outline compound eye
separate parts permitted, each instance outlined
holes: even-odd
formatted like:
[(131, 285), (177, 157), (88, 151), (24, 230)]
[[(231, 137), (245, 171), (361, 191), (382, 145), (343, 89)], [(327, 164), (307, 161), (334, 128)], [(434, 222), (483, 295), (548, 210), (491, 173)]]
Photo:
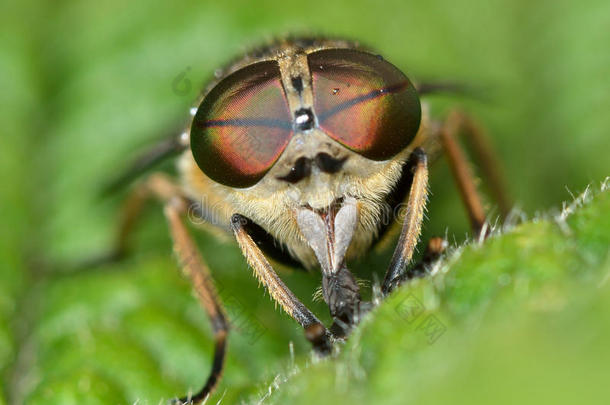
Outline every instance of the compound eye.
[(348, 148), (370, 159), (379, 161), (389, 159), (408, 146), (415, 136), (419, 128), (421, 116), (421, 107), (415, 88), (406, 76), (393, 65), (374, 55), (365, 52), (348, 49), (331, 49), (314, 52), (308, 56), (309, 65), (313, 80), (314, 106), (319, 125), (325, 133)]
[(195, 160), (201, 170), (211, 179), (228, 186), (241, 188), (251, 186), (258, 182), (275, 163), (287, 145), (292, 135), (292, 124), (290, 111), (282, 88), (279, 67), (275, 61), (265, 61), (248, 66), (237, 71), (228, 76), (215, 86), (206, 96), (198, 108), (191, 127), (191, 149)]

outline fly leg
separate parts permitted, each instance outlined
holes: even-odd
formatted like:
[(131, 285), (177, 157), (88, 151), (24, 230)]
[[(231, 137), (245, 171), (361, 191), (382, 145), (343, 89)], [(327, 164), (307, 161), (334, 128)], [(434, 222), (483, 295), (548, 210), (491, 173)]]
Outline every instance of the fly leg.
[(217, 294), (209, 269), (193, 242), (183, 221), (183, 217), (186, 213), (191, 202), (183, 195), (179, 187), (172, 183), (168, 177), (162, 174), (153, 174), (145, 181), (136, 187), (124, 205), (118, 231), (115, 252), (125, 252), (129, 237), (133, 230), (146, 202), (151, 199), (156, 199), (164, 203), (164, 212), (167, 220), (175, 251), (184, 272), (190, 279), (200, 303), (209, 317), (214, 335), (215, 347), (211, 371), (202, 388), (194, 395), (180, 399), (178, 403), (189, 404), (200, 403), (208, 397), (216, 387), (223, 370), (226, 348), (228, 325), (221, 302)]
[(214, 390), (222, 374), (226, 352), (228, 325), (223, 309), (208, 268), (187, 230), (182, 218), (188, 207), (187, 200), (173, 198), (165, 203), (164, 212), (167, 219), (174, 246), (174, 250), (181, 264), (184, 273), (190, 278), (200, 302), (209, 317), (214, 335), (215, 347), (211, 371), (202, 388), (196, 394), (177, 400), (182, 404), (198, 404), (205, 400)]
[(428, 242), (426, 249), (422, 258), (416, 265), (408, 269), (404, 274), (404, 281), (412, 279), (425, 277), (430, 274), (430, 269), (440, 258), (447, 246), (447, 241), (440, 237), (432, 237)]
[[(472, 120), (461, 112), (453, 111), (441, 126), (438, 133), (470, 220), (473, 231), (478, 237), (486, 237), (488, 233), (486, 214), (475, 184), (474, 178), (467, 158), (456, 139), (459, 134), (464, 134), (471, 145), (484, 174), (490, 184), (491, 191), (499, 205), (502, 216), (506, 216), (510, 208), (510, 203), (505, 191), (506, 187), (491, 146), (482, 129)], [(388, 293), (405, 280), (424, 276), (432, 263), (440, 257), (446, 247), (446, 242), (441, 238), (432, 238), (429, 242), (422, 261), (406, 271), (406, 266), (411, 258), (419, 237), (421, 221), (426, 200), (427, 174), (425, 153), (420, 149), (416, 149), (409, 159), (407, 169), (413, 170), (413, 178), (407, 204), (407, 211), (401, 235), (382, 287), (382, 292)]]
[(487, 237), (486, 214), (475, 184), (474, 177), (466, 156), (456, 140), (458, 134), (464, 134), (470, 143), (484, 174), (488, 181), (491, 191), (499, 205), (500, 211), (503, 217), (507, 215), (511, 205), (505, 191), (506, 187), (491, 146), (487, 138), (480, 127), (464, 114), (454, 110), (448, 117), (440, 129), (440, 137), (463, 202), (467, 210), (473, 232), (478, 236)]
[(422, 148), (416, 148), (409, 157), (405, 170), (411, 170), (413, 174), (411, 185), (407, 202), (406, 212), (400, 236), (382, 285), (382, 294), (388, 294), (405, 280), (407, 273), (406, 266), (412, 258), (414, 251), (419, 239), (425, 206), (427, 199), (428, 176), (427, 157)]
[(241, 214), (234, 214), (231, 219), (231, 226), (240, 248), (248, 263), (253, 269), (256, 277), (265, 287), (274, 301), (278, 303), (282, 308), (288, 314), (304, 328), (306, 337), (312, 344), (316, 352), (325, 355), (331, 351), (330, 333), (311, 311), (290, 291), (277, 274), (250, 235), (247, 230), (250, 220)]
[[(89, 268), (117, 262), (125, 258), (129, 252), (129, 238), (140, 216), (144, 205), (150, 198), (150, 191), (146, 185), (141, 187), (136, 186), (134, 190), (125, 201), (121, 209), (120, 221), (117, 234), (114, 239), (115, 243), (108, 251), (82, 259), (74, 263), (64, 266), (74, 271), (83, 270)], [(174, 135), (162, 139), (138, 156), (124, 172), (103, 187), (100, 193), (101, 197), (110, 195), (123, 188), (159, 163), (182, 152), (188, 145), (183, 136)], [(160, 173), (153, 173), (147, 181), (151, 183), (164, 176)]]

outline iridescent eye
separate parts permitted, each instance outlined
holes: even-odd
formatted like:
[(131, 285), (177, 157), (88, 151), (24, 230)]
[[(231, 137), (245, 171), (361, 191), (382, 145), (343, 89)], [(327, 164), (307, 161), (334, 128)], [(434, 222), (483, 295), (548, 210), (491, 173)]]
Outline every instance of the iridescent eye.
[(292, 125), (291, 114), (282, 87), (279, 68), (276, 61), (265, 61), (248, 66), (233, 73), (224, 79), (207, 94), (198, 109), (191, 128), (191, 149), (195, 160), (202, 171), (210, 178), (222, 184), (233, 187), (248, 187), (258, 182), (275, 163), (287, 145), (292, 135)]
[(370, 159), (377, 160), (387, 160), (405, 148), (415, 136), (419, 127), (421, 115), (421, 108), (415, 88), (404, 74), (391, 64), (374, 55), (359, 51), (347, 49), (330, 49), (318, 51), (309, 55), (308, 59), (313, 81), (314, 107), (320, 128), (331, 137), (348, 148)]

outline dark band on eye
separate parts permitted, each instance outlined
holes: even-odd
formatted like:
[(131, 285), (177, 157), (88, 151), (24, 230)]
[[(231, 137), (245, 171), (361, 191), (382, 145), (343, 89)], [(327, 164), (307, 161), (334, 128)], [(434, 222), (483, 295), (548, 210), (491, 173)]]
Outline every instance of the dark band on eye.
[(379, 89), (373, 90), (366, 94), (341, 103), (329, 110), (318, 114), (318, 118), (322, 121), (341, 111), (345, 110), (356, 105), (360, 103), (380, 97), (385, 95), (394, 93), (398, 93), (406, 89), (410, 84), (409, 82), (404, 82), (389, 86)]
[(203, 99), (193, 119), (191, 130), (191, 150), (198, 167), (212, 180), (227, 186), (241, 188), (252, 186), (264, 176), (278, 159), (290, 140), (293, 133), (293, 117), (283, 90), (279, 66), (276, 61), (263, 61), (242, 68), (222, 79)]
[(201, 128), (226, 127), (262, 127), (277, 128), (289, 130), (292, 129), (292, 124), (286, 121), (269, 118), (235, 118), (237, 119), (232, 119), (210, 120), (206, 121), (201, 124), (198, 123), (194, 124)]
[(389, 159), (405, 149), (414, 138), (418, 130), (421, 117), (421, 108), (416, 91), (411, 82), (398, 68), (373, 54), (351, 49), (328, 49), (314, 52), (308, 55), (309, 68), (312, 74), (312, 86), (314, 97), (314, 106), (317, 120), (316, 124), (327, 135), (353, 151), (369, 159), (380, 161)]

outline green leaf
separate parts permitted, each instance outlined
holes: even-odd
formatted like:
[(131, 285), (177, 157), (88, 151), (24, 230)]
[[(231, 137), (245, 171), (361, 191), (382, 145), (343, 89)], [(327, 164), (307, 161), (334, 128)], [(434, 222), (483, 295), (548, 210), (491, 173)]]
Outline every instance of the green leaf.
[(607, 321), (610, 295), (610, 194), (607, 190), (567, 219), (549, 218), (523, 224), (500, 236), (494, 236), (482, 245), (469, 245), (456, 252), (438, 270), (437, 275), (410, 283), (385, 300), (360, 326), (336, 358), (311, 365), (289, 377), (282, 375), (279, 381), (284, 381), (267, 402), (280, 404), (337, 403), (367, 404), (372, 403), (482, 403), (490, 398), (499, 403), (573, 403), (580, 400), (597, 402), (609, 393), (604, 383), (610, 352), (607, 342), (610, 337), (610, 325)]

